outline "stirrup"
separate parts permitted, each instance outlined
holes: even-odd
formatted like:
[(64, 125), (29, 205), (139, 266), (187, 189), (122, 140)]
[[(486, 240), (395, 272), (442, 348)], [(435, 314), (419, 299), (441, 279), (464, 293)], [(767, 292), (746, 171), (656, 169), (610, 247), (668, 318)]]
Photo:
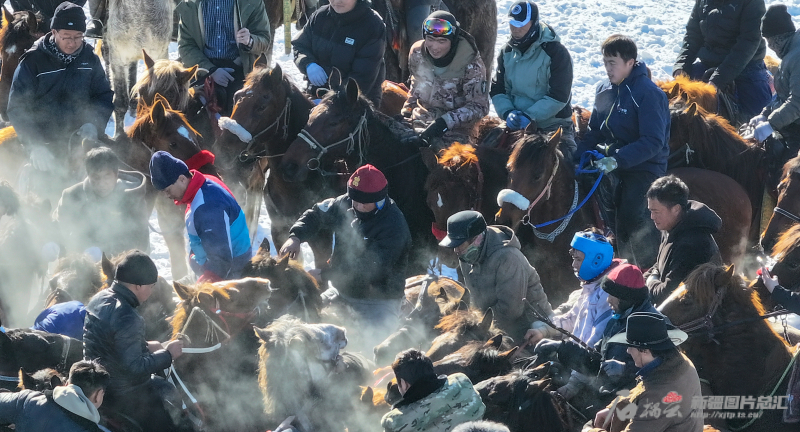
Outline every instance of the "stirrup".
[(104, 27), (102, 21), (95, 19), (91, 19), (84, 34), (84, 36), (88, 38), (99, 39), (103, 39)]

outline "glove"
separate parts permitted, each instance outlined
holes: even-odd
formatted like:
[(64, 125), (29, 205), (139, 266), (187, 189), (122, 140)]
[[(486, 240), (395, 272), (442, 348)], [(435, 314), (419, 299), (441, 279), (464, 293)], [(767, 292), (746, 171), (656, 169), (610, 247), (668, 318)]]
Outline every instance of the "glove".
[(603, 172), (607, 174), (609, 173), (618, 167), (617, 160), (613, 157), (605, 157), (594, 162), (594, 166)]
[(561, 346), (562, 346), (562, 342), (549, 339), (543, 339), (537, 343), (533, 353), (537, 355), (541, 358), (549, 358), (556, 354)]
[(650, 275), (647, 277), (646, 284), (648, 286), (652, 283), (654, 283), (660, 281), (660, 275), (657, 270), (653, 269), (652, 271), (651, 269)]
[(230, 74), (235, 70), (231, 68), (217, 68), (211, 75), (212, 80), (218, 85), (225, 87), (234, 80), (234, 77)]
[(426, 141), (430, 141), (431, 138), (437, 138), (443, 136), (448, 129), (446, 122), (443, 118), (439, 117), (420, 134), (420, 138)]
[(569, 400), (573, 398), (580, 392), (581, 388), (580, 384), (575, 380), (571, 379), (563, 386), (558, 388), (556, 391), (558, 393), (566, 399)]
[(36, 170), (43, 171), (52, 171), (55, 167), (55, 159), (49, 149), (42, 145), (32, 145), (30, 151), (30, 159), (31, 163)]
[(337, 289), (332, 287), (330, 288), (329, 288), (321, 294), (322, 300), (323, 300), (323, 304), (327, 304), (331, 303), (340, 296)]
[(756, 115), (758, 116), (754, 116), (749, 122), (748, 125), (753, 128), (754, 128), (759, 124), (763, 122), (767, 121), (767, 117), (763, 115)]
[(308, 82), (317, 87), (325, 85), (328, 79), (328, 77), (325, 71), (322, 67), (315, 63), (310, 63), (307, 67), (306, 71)]
[(531, 123), (531, 119), (526, 115), (522, 112), (518, 110), (512, 110), (506, 118), (506, 124), (509, 130), (520, 130), (524, 129)]
[(774, 131), (768, 121), (763, 121), (756, 126), (753, 132), (754, 137), (758, 142), (762, 142), (766, 140), (770, 136), (771, 136)]
[(616, 379), (622, 376), (625, 372), (626, 364), (620, 361), (615, 360), (607, 360), (602, 363), (601, 368), (609, 378)]
[(77, 134), (83, 138), (96, 141), (98, 137), (98, 132), (97, 128), (94, 124), (90, 123), (85, 123), (78, 129)]

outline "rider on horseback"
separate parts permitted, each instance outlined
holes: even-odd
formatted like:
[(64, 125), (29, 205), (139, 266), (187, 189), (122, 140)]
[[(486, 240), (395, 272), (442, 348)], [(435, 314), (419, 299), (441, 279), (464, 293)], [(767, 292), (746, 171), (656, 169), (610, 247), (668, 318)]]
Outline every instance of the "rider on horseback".
[(506, 121), (506, 127), (511, 130), (525, 129), (533, 120), (541, 132), (554, 132), (560, 127), (562, 131), (560, 148), (566, 159), (570, 160), (576, 148), (570, 101), (573, 73), (572, 61), (569, 52), (561, 43), (553, 28), (539, 20), (538, 7), (531, 1), (517, 1), (509, 11), (511, 39), (502, 50), (498, 58), (497, 71), (491, 87), (490, 95), (498, 115)]

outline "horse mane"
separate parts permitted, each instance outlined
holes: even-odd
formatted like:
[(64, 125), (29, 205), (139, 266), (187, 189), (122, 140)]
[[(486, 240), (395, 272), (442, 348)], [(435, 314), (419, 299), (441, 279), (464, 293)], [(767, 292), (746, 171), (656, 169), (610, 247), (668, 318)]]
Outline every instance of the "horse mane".
[(744, 278), (738, 275), (729, 273), (726, 267), (711, 263), (706, 263), (698, 267), (687, 276), (685, 283), (687, 291), (686, 295), (691, 295), (701, 309), (709, 310), (712, 305), (718, 289), (726, 285), (728, 289), (720, 305), (721, 312), (727, 300), (731, 300), (738, 306), (745, 309), (745, 315), (763, 315), (765, 310), (756, 291), (748, 286)]
[(171, 321), (173, 331), (173, 335), (179, 334), (183, 329), (183, 327), (200, 294), (208, 294), (214, 297), (225, 298), (223, 299), (230, 300), (230, 295), (226, 289), (229, 285), (219, 286), (209, 283), (201, 283), (196, 286), (191, 298), (180, 302), (177, 307)]
[[(463, 334), (479, 328), (483, 319), (483, 314), (477, 309), (471, 308), (467, 310), (457, 310), (441, 318), (439, 322), (434, 328), (442, 333), (451, 333)], [(492, 334), (503, 334), (500, 330), (496, 328), (493, 322), (489, 329)]]
[[(522, 139), (517, 140), (509, 157), (508, 162), (508, 167), (515, 167), (520, 161), (537, 160), (542, 157), (544, 153), (549, 151), (548, 142), (545, 135), (541, 134), (536, 134), (530, 135), (526, 134)], [(557, 157), (561, 158), (562, 157), (559, 150), (557, 150)]]
[(782, 178), (787, 178), (793, 173), (800, 173), (800, 152), (798, 155), (790, 159), (784, 164)]
[(773, 255), (777, 257), (786, 257), (793, 253), (800, 245), (800, 225), (794, 224), (793, 226), (781, 234), (777, 242), (773, 248)]
[[(455, 142), (449, 147), (442, 150), (437, 164), (441, 169), (432, 170), (427, 177), (425, 187), (426, 190), (438, 190), (446, 183), (455, 181), (459, 181), (471, 186), (477, 178), (476, 173), (469, 168), (473, 167), (480, 172), (475, 148), (472, 145)], [(476, 189), (478, 185), (473, 185)]]
[(655, 84), (666, 93), (668, 98), (680, 97), (681, 93), (685, 93), (688, 101), (697, 103), (698, 106), (708, 112), (715, 112), (717, 108), (717, 96), (715, 88), (711, 84), (701, 81), (696, 81), (684, 76), (680, 76), (671, 81), (660, 81)]
[(161, 122), (153, 127), (154, 123), (151, 118), (152, 106), (142, 107), (128, 133), (129, 138), (140, 141), (146, 144), (150, 142), (155, 141), (157, 137), (164, 135), (167, 124), (175, 122), (180, 123), (197, 136), (201, 136), (201, 134), (191, 126), (183, 113), (175, 110), (168, 106), (165, 107), (165, 116), (167, 121)]
[(190, 97), (189, 92), (189, 82), (180, 83), (178, 79), (179, 74), (185, 71), (182, 64), (176, 61), (172, 60), (161, 59), (156, 61), (151, 69), (146, 69), (142, 78), (131, 88), (131, 96), (138, 94), (140, 97), (139, 107), (137, 111), (147, 106), (152, 106), (157, 94), (163, 95), (173, 108), (178, 111), (185, 111), (188, 106)]

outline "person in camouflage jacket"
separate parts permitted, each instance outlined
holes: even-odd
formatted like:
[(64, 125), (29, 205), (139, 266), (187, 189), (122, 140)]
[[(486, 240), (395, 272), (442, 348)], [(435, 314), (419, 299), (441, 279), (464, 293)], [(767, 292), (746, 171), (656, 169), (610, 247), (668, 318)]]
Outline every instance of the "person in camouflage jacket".
[[(416, 129), (424, 129), (420, 136), (430, 144), (449, 143), (456, 141), (465, 142), (474, 124), (489, 112), (489, 98), (484, 64), (472, 36), (462, 29), (458, 29), (458, 24), (449, 12), (437, 11), (430, 15), (423, 26), (424, 39), (415, 43), (411, 48), (409, 56), (410, 85), (409, 96), (402, 110), (402, 115), (411, 122)], [(440, 45), (445, 47), (449, 46), (449, 50), (442, 53), (435, 52)]]
[(385, 432), (401, 431), (406, 432), (448, 432), (460, 424), (471, 421), (482, 419), (486, 407), (466, 375), (462, 373), (456, 373), (449, 376), (436, 376), (431, 360), (418, 350), (410, 349), (398, 354), (392, 366), (402, 397), (382, 419), (381, 424)]

